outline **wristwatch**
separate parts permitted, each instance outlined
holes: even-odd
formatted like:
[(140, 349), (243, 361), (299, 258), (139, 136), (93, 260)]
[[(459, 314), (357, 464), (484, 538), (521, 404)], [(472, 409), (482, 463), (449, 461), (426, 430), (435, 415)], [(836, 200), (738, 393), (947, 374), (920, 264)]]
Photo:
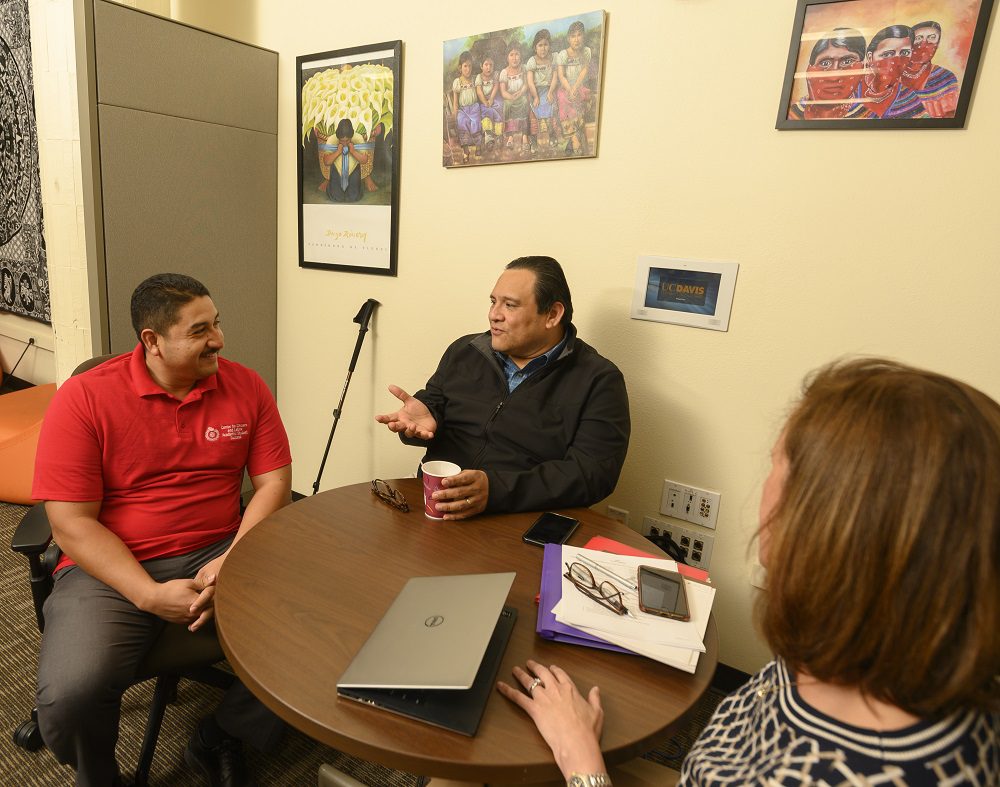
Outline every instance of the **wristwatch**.
[(570, 775), (567, 781), (567, 787), (612, 787), (612, 782), (610, 776), (606, 773), (594, 773), (588, 774), (575, 772)]

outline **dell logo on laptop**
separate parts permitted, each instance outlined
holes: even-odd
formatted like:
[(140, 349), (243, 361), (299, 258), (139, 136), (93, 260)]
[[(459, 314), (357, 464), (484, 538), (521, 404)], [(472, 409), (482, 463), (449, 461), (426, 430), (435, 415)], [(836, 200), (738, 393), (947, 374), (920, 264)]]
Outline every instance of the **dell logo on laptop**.
[(427, 627), (436, 627), (441, 625), (444, 621), (444, 617), (440, 615), (432, 615), (425, 620), (424, 625)]

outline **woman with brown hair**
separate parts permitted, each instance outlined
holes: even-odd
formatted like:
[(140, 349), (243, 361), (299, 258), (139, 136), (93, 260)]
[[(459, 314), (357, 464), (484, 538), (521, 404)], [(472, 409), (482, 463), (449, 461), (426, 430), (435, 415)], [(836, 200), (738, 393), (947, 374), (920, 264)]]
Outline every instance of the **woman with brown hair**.
[[(810, 377), (772, 452), (772, 467), (761, 496), (759, 540), (761, 562), (768, 568), (768, 588), (758, 603), (760, 628), (777, 657), (722, 703), (683, 764), (681, 785), (785, 784), (999, 784), (1000, 772), (1000, 405), (976, 389), (944, 376), (873, 358), (834, 363)], [(603, 713), (595, 690), (584, 700), (563, 671), (529, 662), (531, 673), (515, 668), (515, 676), (530, 695), (501, 684), (500, 691), (529, 713), (552, 748), (564, 774), (600, 775), (599, 737)]]

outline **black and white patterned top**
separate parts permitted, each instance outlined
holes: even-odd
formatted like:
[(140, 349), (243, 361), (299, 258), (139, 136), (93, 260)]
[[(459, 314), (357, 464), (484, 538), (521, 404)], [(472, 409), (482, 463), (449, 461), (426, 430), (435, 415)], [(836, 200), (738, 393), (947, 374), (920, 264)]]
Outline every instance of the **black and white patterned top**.
[(944, 785), (971, 785), (989, 787), (1000, 785), (1000, 714), (960, 712), (940, 721), (924, 721), (898, 731), (880, 732), (843, 724), (803, 703), (784, 662), (773, 661), (722, 702), (683, 764), (680, 785), (784, 785), (819, 785), (841, 787)]

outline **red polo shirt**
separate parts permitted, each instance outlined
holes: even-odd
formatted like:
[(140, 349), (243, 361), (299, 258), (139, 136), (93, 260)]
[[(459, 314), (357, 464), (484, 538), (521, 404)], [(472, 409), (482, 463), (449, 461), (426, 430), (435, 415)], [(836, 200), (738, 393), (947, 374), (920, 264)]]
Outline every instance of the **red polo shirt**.
[[(45, 415), (39, 440), (32, 493), (35, 499), (78, 502), (101, 500), (99, 521), (125, 543), (139, 561), (182, 554), (218, 542), (240, 527), (239, 498), (244, 467), (252, 477), (285, 466), (291, 461), (287, 437), (271, 393), (257, 373), (239, 364), (220, 358), (218, 372), (198, 382), (182, 403), (169, 395), (152, 380), (146, 368), (142, 344), (129, 355), (120, 356), (65, 382), (58, 390)], [(65, 555), (58, 568), (74, 562)]]

